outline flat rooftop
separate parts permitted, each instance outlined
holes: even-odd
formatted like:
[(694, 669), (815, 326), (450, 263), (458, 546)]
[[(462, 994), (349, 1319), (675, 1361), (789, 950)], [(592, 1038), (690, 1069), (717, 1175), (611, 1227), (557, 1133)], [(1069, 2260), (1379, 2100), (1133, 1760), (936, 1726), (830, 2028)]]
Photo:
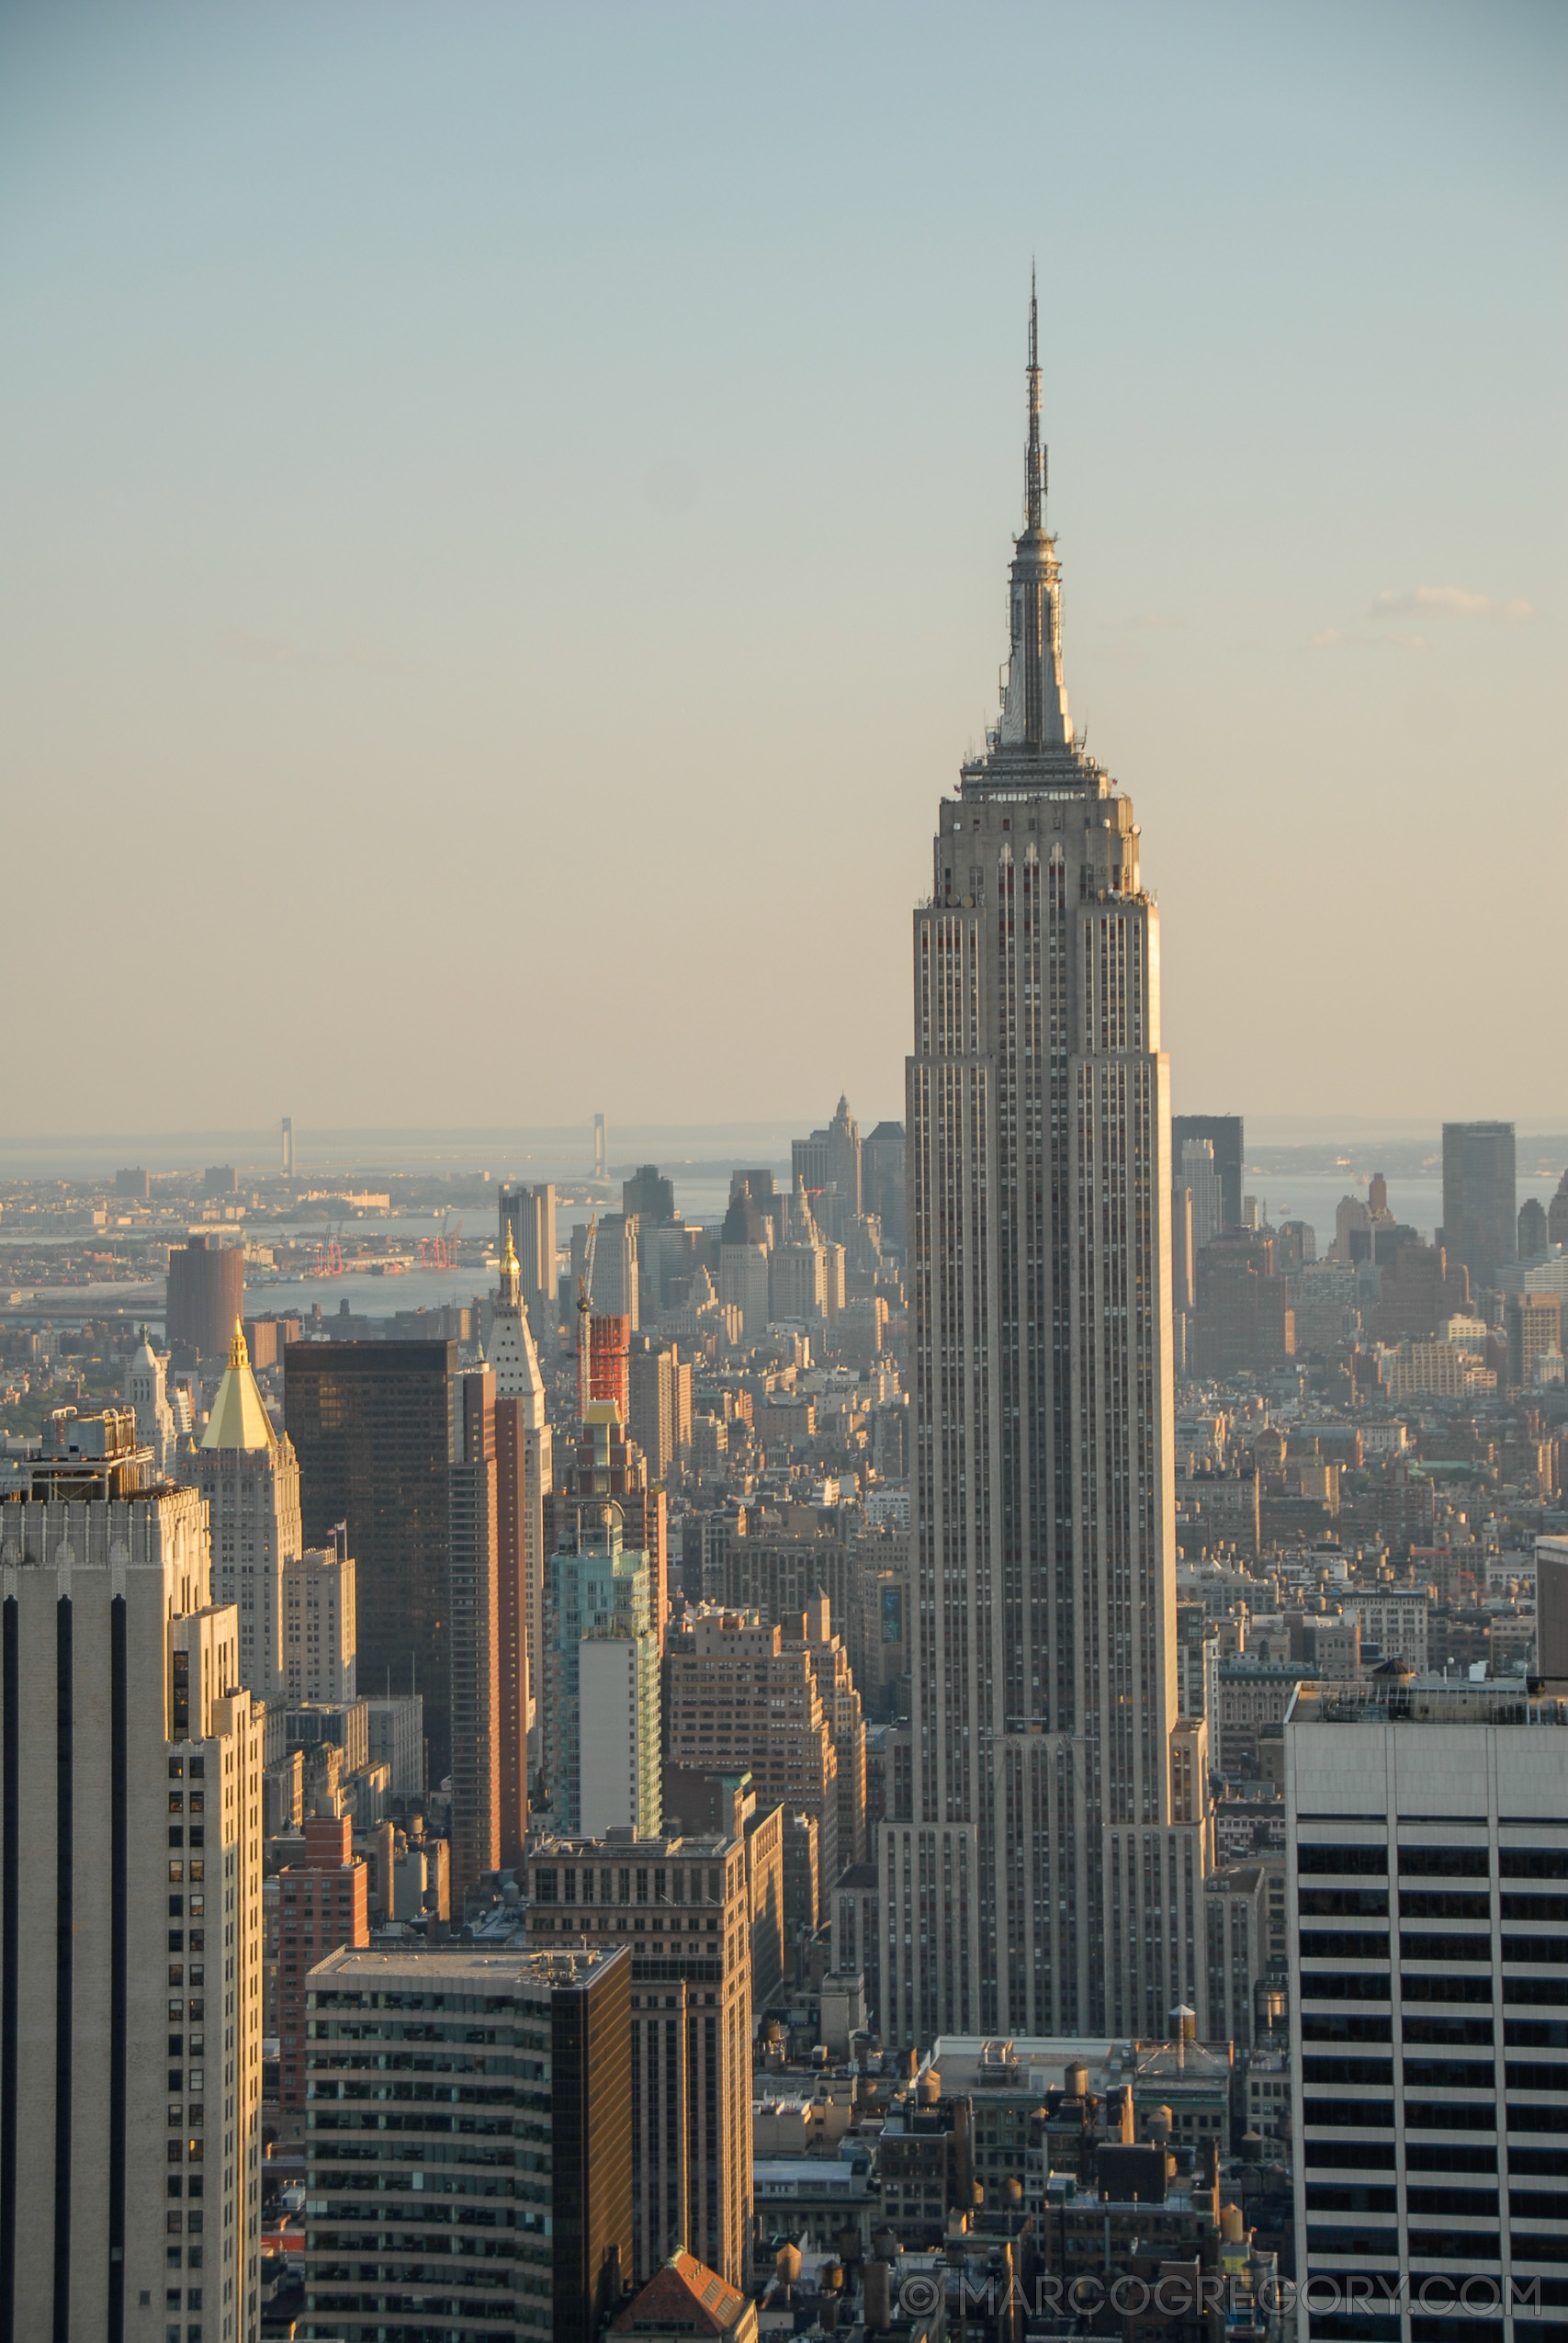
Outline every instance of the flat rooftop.
[(425, 1990), (502, 1987), (520, 1982), (547, 1986), (581, 1982), (626, 1949), (619, 1945), (604, 1950), (534, 1951), (443, 1947), (423, 1951), (412, 1941), (406, 1950), (389, 1951), (341, 1947), (310, 1971), (309, 1984), (316, 1988), (373, 1988), (412, 1975)]
[(1386, 1726), (1391, 1724), (1492, 1726), (1568, 1727), (1568, 1697), (1561, 1689), (1531, 1690), (1524, 1681), (1472, 1682), (1429, 1675), (1376, 1675), (1341, 1683), (1320, 1680), (1303, 1683), (1292, 1700), (1286, 1721), (1295, 1726), (1343, 1724)]

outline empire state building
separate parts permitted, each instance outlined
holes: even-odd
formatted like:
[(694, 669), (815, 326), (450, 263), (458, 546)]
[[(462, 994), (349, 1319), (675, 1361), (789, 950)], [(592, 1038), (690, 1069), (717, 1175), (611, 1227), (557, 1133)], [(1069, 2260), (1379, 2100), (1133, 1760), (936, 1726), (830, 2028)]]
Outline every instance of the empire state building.
[(1143, 885), (1134, 807), (1071, 730), (1061, 657), (1061, 567), (1046, 522), (1036, 309), (1031, 299), (1024, 520), (1009, 575), (1010, 651), (998, 722), (939, 811), (931, 895), (914, 913), (914, 1053), (908, 1062), (908, 1273), (911, 1313), (915, 1608), (908, 1812), (882, 1826), (878, 1853), (884, 2038), (927, 2046), (940, 2034), (1167, 2035), (1173, 2009), (1204, 2012), (1204, 1727), (1177, 1720), (1168, 1068), (1160, 1047), (1158, 912)]

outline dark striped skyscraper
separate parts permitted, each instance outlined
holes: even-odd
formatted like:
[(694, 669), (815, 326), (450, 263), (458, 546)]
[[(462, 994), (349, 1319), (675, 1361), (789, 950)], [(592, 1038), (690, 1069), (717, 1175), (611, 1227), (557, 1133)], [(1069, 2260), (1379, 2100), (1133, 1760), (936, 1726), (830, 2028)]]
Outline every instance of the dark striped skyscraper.
[(1163, 2035), (1175, 2007), (1204, 2008), (1202, 1753), (1179, 1746), (1175, 1680), (1168, 1077), (1159, 1041), (1159, 919), (1140, 876), (1140, 834), (1132, 806), (1071, 730), (1062, 669), (1060, 564), (1045, 519), (1035, 311), (1032, 300), (1024, 520), (1010, 573), (1010, 651), (999, 722), (940, 811), (931, 896), (914, 917), (915, 1048), (908, 1069), (908, 1183), (916, 1578), (911, 1815), (880, 1829), (885, 2036), (928, 2044), (940, 2033)]
[(286, 1428), (298, 1455), (303, 1534), (307, 1545), (329, 1545), (336, 1523), (344, 1521), (356, 1566), (357, 1678), (366, 1694), (422, 1692), (431, 1780), (439, 1783), (452, 1764), (449, 1466), (461, 1458), (455, 1341), (375, 1341), (289, 1343), (285, 1352)]

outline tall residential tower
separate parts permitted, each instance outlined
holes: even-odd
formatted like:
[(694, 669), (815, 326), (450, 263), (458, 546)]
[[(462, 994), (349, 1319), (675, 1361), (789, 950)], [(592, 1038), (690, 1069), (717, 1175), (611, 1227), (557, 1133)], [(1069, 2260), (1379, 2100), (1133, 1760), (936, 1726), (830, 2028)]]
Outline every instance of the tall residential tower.
[(940, 811), (931, 897), (914, 914), (915, 1050), (908, 1069), (908, 1189), (917, 1572), (912, 1819), (880, 1828), (885, 2033), (890, 2041), (929, 2043), (940, 2033), (1163, 2034), (1177, 2005), (1201, 2010), (1203, 1825), (1173, 1793), (1171, 1743), (1176, 1720), (1168, 1077), (1160, 1049), (1158, 912), (1142, 885), (1134, 809), (1071, 730), (1062, 668), (1060, 562), (1045, 525), (1035, 309), (1032, 299), (1024, 520), (1010, 573), (1010, 651), (999, 722)]

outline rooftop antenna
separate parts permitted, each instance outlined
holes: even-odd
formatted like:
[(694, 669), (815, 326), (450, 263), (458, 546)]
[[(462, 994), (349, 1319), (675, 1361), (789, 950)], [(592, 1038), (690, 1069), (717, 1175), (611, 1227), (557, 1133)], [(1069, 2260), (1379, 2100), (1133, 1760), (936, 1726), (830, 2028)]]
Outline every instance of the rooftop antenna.
[(1035, 266), (1032, 260), (1029, 324), (1028, 397), (1028, 436), (1026, 455), (1025, 500), (1026, 530), (1038, 531), (1042, 528), (1047, 471), (1047, 457), (1040, 437), (1041, 397), (1041, 379), (1038, 357), (1038, 318)]

